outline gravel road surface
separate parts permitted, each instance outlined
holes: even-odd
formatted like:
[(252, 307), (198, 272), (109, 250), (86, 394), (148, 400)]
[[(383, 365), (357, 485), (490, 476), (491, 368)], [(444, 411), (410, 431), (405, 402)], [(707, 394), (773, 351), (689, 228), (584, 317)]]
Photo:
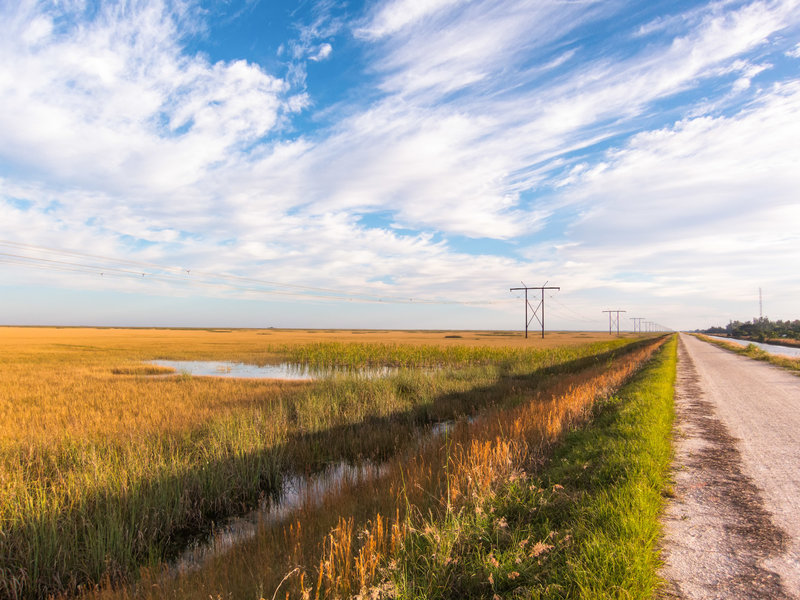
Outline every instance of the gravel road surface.
[(676, 454), (674, 467), (675, 497), (668, 505), (664, 520), (665, 532), (662, 575), (670, 584), (664, 596), (693, 600), (716, 599), (800, 599), (800, 378), (770, 365), (740, 356), (681, 333), (676, 391), (677, 421)]

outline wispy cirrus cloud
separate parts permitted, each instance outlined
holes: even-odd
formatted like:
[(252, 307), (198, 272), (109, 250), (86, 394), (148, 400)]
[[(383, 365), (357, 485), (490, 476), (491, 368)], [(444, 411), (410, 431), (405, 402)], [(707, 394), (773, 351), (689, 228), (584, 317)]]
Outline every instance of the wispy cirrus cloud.
[(800, 132), (800, 83), (778, 84), (762, 97), (733, 116), (695, 117), (662, 129), (637, 134), (625, 146), (606, 153), (605, 160), (574, 177), (565, 196), (576, 204), (582, 216), (568, 228), (559, 247), (530, 248), (530, 255), (547, 256), (575, 285), (589, 289), (602, 288), (641, 292), (645, 298), (690, 298), (708, 313), (717, 305), (745, 300), (752, 303), (753, 290), (761, 286), (790, 295), (800, 290), (794, 266), (800, 259), (800, 234), (790, 224), (800, 220), (796, 191), (800, 182), (800, 152), (792, 141)]
[[(26, 237), (42, 245), (79, 246), (110, 255), (122, 253), (292, 282), (316, 278), (328, 286), (426, 296), (446, 282), (471, 299), (485, 298), (534, 271), (583, 291), (637, 289), (651, 299), (675, 285), (675, 270), (706, 249), (709, 259), (688, 275), (723, 285), (711, 272), (721, 263), (729, 277), (737, 273), (712, 245), (727, 248), (755, 222), (759, 229), (742, 245), (763, 260), (776, 249), (794, 258), (789, 242), (767, 243), (771, 219), (791, 217), (797, 114), (796, 80), (778, 66), (795, 56), (800, 14), (797, 1), (708, 3), (680, 12), (655, 2), (632, 17), (625, 2), (420, 2), (408, 0), (373, 4), (364, 15), (354, 15), (332, 2), (316, 5), (287, 35), (278, 59), (285, 61), (280, 74), (246, 58), (219, 60), (189, 50), (186, 41), (208, 26), (190, 3), (154, 2), (103, 6), (95, 11), (64, 5), (35, 3), (3, 8), (0, 74), (0, 132), (0, 235), (11, 239), (26, 222)], [(362, 80), (330, 106), (320, 103), (308, 78), (324, 72), (334, 86), (344, 37), (366, 66)], [(731, 236), (707, 236), (715, 223), (724, 223)], [(781, 258), (770, 276), (780, 281)]]
[[(741, 93), (751, 79), (769, 67), (740, 58), (765, 44), (771, 35), (783, 30), (796, 10), (793, 5), (754, 3), (721, 14), (715, 6), (693, 17), (694, 29), (656, 41), (624, 57), (603, 55), (566, 66), (576, 49), (549, 63), (562, 68), (550, 81), (538, 82), (526, 63), (551, 60), (549, 50), (538, 55), (535, 48), (569, 39), (572, 28), (609, 15), (590, 11), (576, 18), (571, 11), (584, 7), (544, 3), (526, 12), (496, 3), (466, 7), (445, 2), (424, 13), (412, 27), (373, 26), (380, 50), (375, 64), (387, 96), (362, 112), (341, 121), (330, 135), (309, 152), (308, 159), (335, 166), (327, 170), (316, 164), (321, 194), (310, 192), (325, 207), (376, 209), (393, 208), (400, 220), (415, 227), (429, 227), (466, 235), (508, 238), (534, 232), (542, 221), (525, 217), (521, 193), (547, 185), (547, 171), (561, 171), (576, 162), (575, 154), (653, 121), (653, 104), (700, 88), (705, 81), (727, 79), (722, 86)], [(481, 73), (468, 93), (452, 95), (454, 85), (464, 72)], [(442, 75), (443, 87), (423, 85), (425, 74)], [(673, 109), (676, 118), (695, 107), (691, 100)], [(475, 215), (470, 224), (457, 217), (462, 214)], [(372, 20), (382, 24), (386, 18), (380, 11)], [(410, 87), (399, 84), (398, 76), (411, 82)], [(444, 34), (436, 35), (446, 21), (449, 25)], [(474, 51), (458, 51), (473, 45)]]

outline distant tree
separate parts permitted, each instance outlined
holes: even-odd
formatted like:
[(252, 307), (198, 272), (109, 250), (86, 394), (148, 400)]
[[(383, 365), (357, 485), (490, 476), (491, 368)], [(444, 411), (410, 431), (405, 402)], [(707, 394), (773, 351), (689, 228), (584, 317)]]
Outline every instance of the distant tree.
[(771, 321), (766, 317), (744, 322), (736, 321), (730, 321), (726, 327), (716, 326), (710, 327), (701, 331), (713, 335), (725, 334), (731, 337), (763, 341), (768, 339), (787, 338), (800, 340), (800, 320), (788, 321)]

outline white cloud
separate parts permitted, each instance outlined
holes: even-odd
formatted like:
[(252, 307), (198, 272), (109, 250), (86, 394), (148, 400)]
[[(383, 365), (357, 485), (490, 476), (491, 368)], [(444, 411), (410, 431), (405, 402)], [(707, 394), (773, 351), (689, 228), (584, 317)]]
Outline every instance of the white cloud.
[(37, 172), (39, 177), (53, 182), (119, 191), (133, 188), (157, 195), (196, 183), (211, 168), (235, 154), (243, 145), (276, 129), (282, 112), (297, 108), (287, 106), (287, 84), (245, 61), (211, 64), (200, 57), (181, 54), (179, 17), (162, 4), (153, 3), (126, 9), (103, 7), (94, 20), (53, 32), (50, 14), (5, 14), (2, 51), (7, 58), (0, 67), (0, 98), (5, 109), (0, 114), (3, 143), (0, 156), (6, 163)]
[(309, 60), (316, 62), (322, 61), (326, 59), (330, 56), (332, 52), (332, 45), (328, 43), (324, 43), (320, 44), (315, 53), (309, 56)]
[[(531, 256), (545, 252), (573, 287), (625, 290), (653, 288), (650, 295), (686, 299), (709, 304), (735, 301), (742, 288), (770, 287), (776, 293), (787, 294), (772, 306), (785, 317), (790, 316), (790, 291), (800, 286), (795, 265), (800, 264), (800, 233), (792, 224), (800, 222), (800, 204), (796, 201), (800, 182), (800, 151), (795, 141), (800, 134), (800, 82), (778, 86), (757, 103), (731, 117), (697, 118), (677, 123), (673, 127), (637, 134), (625, 147), (609, 152), (602, 168), (578, 173), (565, 193), (568, 199), (585, 208), (582, 219), (569, 228), (566, 239), (577, 241), (558, 250), (530, 249)], [(625, 274), (637, 274), (631, 284)]]
[[(625, 148), (609, 153), (601, 169), (586, 171), (579, 184), (569, 192), (573, 200), (590, 201), (595, 210), (602, 210), (613, 198), (613, 211), (619, 210), (630, 214), (634, 222), (648, 212), (667, 236), (672, 229), (665, 226), (671, 215), (689, 225), (696, 222), (702, 225), (709, 219), (721, 221), (729, 217), (744, 217), (748, 212), (793, 202), (800, 179), (800, 151), (795, 141), (800, 133), (800, 82), (777, 86), (756, 103), (732, 117), (700, 117), (679, 122), (673, 127), (641, 133), (633, 137)], [(613, 232), (616, 223), (630, 224), (624, 213), (605, 230)]]
[[(778, 281), (789, 260), (797, 260), (796, 238), (775, 238), (771, 220), (795, 218), (791, 190), (797, 190), (798, 90), (791, 81), (764, 92), (769, 42), (800, 20), (796, 2), (703, 5), (688, 15), (654, 21), (638, 31), (637, 45), (621, 48), (582, 45), (580, 28), (611, 21), (623, 3), (419, 2), (408, 0), (380, 4), (354, 27), (375, 87), (360, 89), (367, 102), (317, 107), (333, 125), (310, 131), (292, 131), (291, 113), (312, 108), (319, 99), (305, 89), (305, 61), (335, 60), (333, 37), (345, 28), (326, 3), (283, 49), (291, 71), (284, 80), (245, 60), (213, 63), (201, 56), (187, 55), (182, 45), (189, 11), (158, 2), (102, 11), (90, 22), (67, 27), (37, 3), (3, 15), (0, 72), (3, 185), (0, 189), (0, 239), (14, 238), (23, 229), (31, 243), (89, 249), (104, 256), (130, 252), (143, 258), (294, 283), (308, 282), (348, 290), (383, 290), (430, 297), (443, 284), (459, 286), (464, 298), (481, 299), (532, 273), (562, 278), (572, 290), (636, 290), (652, 298), (666, 290), (687, 295), (696, 284), (716, 296), (731, 289), (723, 277), (755, 276), (759, 270)], [(522, 259), (459, 253), (452, 236), (485, 237), (531, 247)], [(536, 234), (560, 218), (569, 235), (559, 247)], [(685, 93), (670, 117), (660, 117), (661, 103)], [(598, 159), (592, 147), (616, 137), (616, 148)], [(387, 225), (369, 228), (358, 219), (381, 213)], [(782, 253), (773, 270), (762, 266), (774, 251)], [(705, 92), (710, 81), (724, 91)], [(15, 204), (12, 198), (27, 199), (31, 207)]]
[(456, 4), (463, 3), (459, 0), (394, 0), (377, 6), (374, 13), (365, 25), (356, 30), (357, 34), (372, 38), (381, 38), (395, 33), (409, 26), (419, 24), (419, 21)]
[[(599, 11), (585, 5), (558, 3), (523, 3), (504, 1), (488, 3), (464, 3), (455, 11), (453, 2), (433, 3), (419, 15), (413, 11), (405, 13), (414, 27), (378, 27), (378, 40), (385, 50), (375, 67), (385, 75), (381, 85), (386, 92), (421, 96), (429, 101), (476, 84), (487, 85), (502, 74), (504, 85), (514, 84), (516, 62), (536, 49), (547, 49), (550, 44), (595, 17)], [(405, 3), (387, 5), (393, 15), (395, 9), (404, 7)], [(604, 9), (613, 13), (614, 6)]]
[[(468, 5), (453, 13), (452, 7), (434, 7), (412, 27), (381, 28), (381, 85), (393, 94), (339, 123), (332, 135), (314, 147), (301, 160), (317, 185), (307, 186), (303, 194), (319, 210), (392, 209), (399, 221), (410, 226), (480, 237), (511, 238), (535, 231), (540, 221), (519, 206), (519, 194), (542, 182), (543, 169), (564, 167), (559, 156), (593, 145), (632, 126), (628, 124), (648, 111), (651, 103), (698, 85), (701, 80), (729, 73), (741, 73), (739, 88), (769, 66), (741, 60), (740, 55), (763, 44), (770, 34), (783, 29), (789, 6), (753, 4), (720, 15), (715, 9), (695, 16), (696, 29), (668, 43), (649, 47), (624, 59), (599, 58), (567, 71), (548, 84), (516, 90), (508, 83), (531, 74), (529, 69), (516, 70), (517, 52), (532, 51), (535, 44), (545, 45), (597, 14), (577, 16), (561, 6)], [(473, 93), (447, 98), (446, 94), (481, 80), (490, 87), (473, 89)], [(544, 63), (557, 66), (574, 57), (574, 48)], [(503, 88), (487, 83), (502, 72)], [(439, 13), (447, 14), (448, 24), (443, 30)]]

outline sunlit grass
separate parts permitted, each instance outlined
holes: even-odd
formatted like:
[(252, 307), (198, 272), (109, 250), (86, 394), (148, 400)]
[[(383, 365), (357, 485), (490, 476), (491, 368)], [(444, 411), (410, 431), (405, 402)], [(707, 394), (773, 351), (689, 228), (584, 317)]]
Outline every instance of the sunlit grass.
[[(280, 524), (264, 523), (257, 536), (212, 559), (197, 571), (163, 578), (157, 571), (147, 574), (138, 587), (99, 591), (96, 597), (177, 598), (202, 597), (268, 598), (275, 594), (294, 598), (381, 597), (492, 597), (493, 592), (517, 588), (522, 571), (515, 572), (516, 558), (502, 550), (510, 542), (523, 549), (528, 561), (538, 562), (554, 545), (570, 543), (564, 532), (552, 531), (542, 538), (509, 536), (511, 521), (532, 508), (506, 497), (507, 515), (497, 514), (497, 504), (503, 491), (519, 482), (529, 486), (528, 474), (543, 466), (553, 445), (568, 431), (592, 417), (597, 400), (608, 397), (647, 361), (655, 346), (651, 344), (619, 356), (559, 373), (537, 387), (518, 385), (503, 389), (508, 401), (491, 406), (470, 421), (462, 421), (444, 438), (431, 437), (390, 456), (383, 476), (339, 483), (324, 499), (310, 501)], [(470, 518), (489, 525), (489, 529), (477, 537), (470, 537)], [(527, 489), (535, 504), (552, 492), (534, 486)]]
[[(208, 528), (210, 521), (254, 507), (262, 495), (277, 492), (283, 473), (314, 470), (336, 460), (384, 459), (409, 451), (422, 425), (512, 404), (559, 374), (591, 366), (596, 357), (628, 345), (631, 339), (576, 345), (576, 339), (550, 350), (518, 348), (475, 346), (475, 340), (444, 338), (443, 334), (363, 333), (357, 342), (349, 341), (352, 332), (328, 332), (326, 342), (313, 341), (322, 334), (298, 333), (295, 348), (291, 332), (255, 331), (68, 329), (0, 328), (4, 343), (0, 355), (0, 597), (38, 597), (48, 591), (75, 591), (80, 584), (127, 580), (141, 565), (158, 565), (179, 549), (186, 538)], [(370, 380), (352, 373), (316, 382), (286, 382), (187, 377), (150, 378), (161, 370), (141, 362), (156, 359), (216, 359), (264, 364), (284, 360), (295, 352), (299, 360), (322, 365), (394, 365), (402, 368), (388, 378)], [(411, 346), (397, 342), (410, 336), (428, 341)]]

